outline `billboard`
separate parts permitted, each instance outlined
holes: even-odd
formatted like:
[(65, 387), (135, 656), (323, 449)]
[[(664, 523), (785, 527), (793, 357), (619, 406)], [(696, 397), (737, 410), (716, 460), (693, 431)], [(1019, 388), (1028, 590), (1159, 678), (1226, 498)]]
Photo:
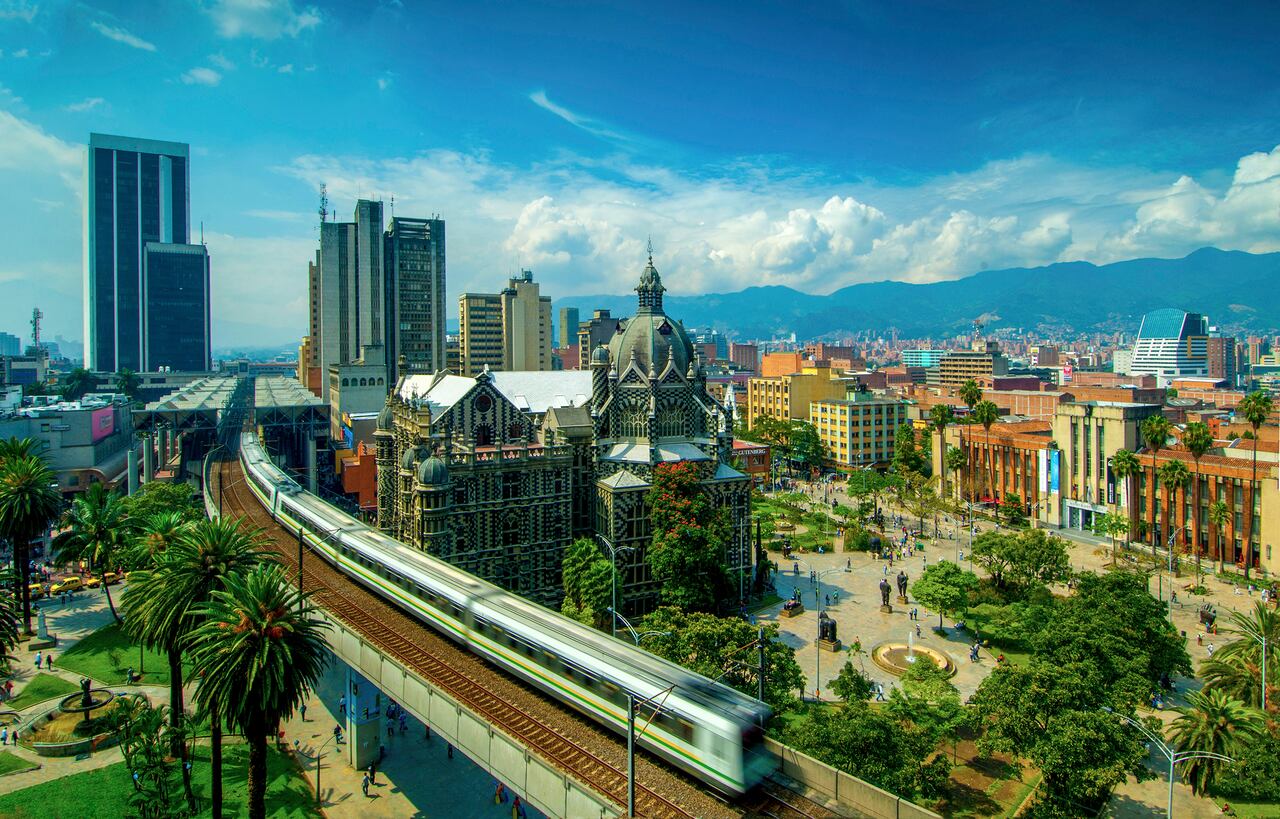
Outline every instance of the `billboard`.
[(1048, 455), (1049, 459), (1050, 486), (1049, 491), (1055, 494), (1060, 492), (1060, 451), (1055, 449), (1049, 451)]
[(1069, 363), (1064, 366), (1062, 371), (1063, 377), (1063, 382), (1066, 383), (1071, 382), (1073, 378), (1073, 366)]
[(1112, 459), (1108, 458), (1106, 462), (1106, 485), (1107, 503), (1114, 505), (1116, 502), (1116, 480), (1112, 468)]
[(114, 407), (104, 407), (91, 412), (91, 441), (95, 443), (113, 434), (115, 430), (114, 423)]

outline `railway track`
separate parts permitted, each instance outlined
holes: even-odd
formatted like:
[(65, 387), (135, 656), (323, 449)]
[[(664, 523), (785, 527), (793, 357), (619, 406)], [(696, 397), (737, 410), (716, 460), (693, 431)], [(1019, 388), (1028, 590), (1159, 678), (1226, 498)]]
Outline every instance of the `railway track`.
[[(482, 680), (463, 671), (483, 662), (447, 641), (401, 611), (353, 583), (324, 560), (313, 559), (305, 563), (304, 586), (316, 602), (370, 642), (423, 676), (470, 710), (522, 740), (545, 761), (626, 808), (625, 752), (620, 766), (550, 725), (546, 715), (537, 715), (500, 695), (492, 679)], [(660, 819), (716, 815), (736, 817), (740, 814), (664, 768), (637, 757), (636, 814)], [(219, 468), (219, 482), (224, 488), (224, 513), (243, 516), (262, 529), (272, 550), (297, 581), (296, 537), (279, 526), (248, 489), (238, 461), (226, 461)], [(653, 780), (666, 778), (660, 787), (685, 795), (681, 800), (671, 799), (656, 789)], [(620, 748), (616, 739), (595, 728), (596, 735), (613, 747), (615, 760)], [(557, 707), (558, 716), (580, 725), (590, 725), (586, 721)], [(491, 675), (530, 691), (526, 687), (486, 665), (482, 666)], [(703, 811), (689, 806), (688, 802), (710, 800)], [(460, 662), (459, 654), (473, 662)], [(691, 788), (701, 800), (694, 800)]]
[(823, 806), (772, 781), (766, 781), (752, 796), (745, 806), (748, 819), (816, 819), (835, 819), (839, 816)]

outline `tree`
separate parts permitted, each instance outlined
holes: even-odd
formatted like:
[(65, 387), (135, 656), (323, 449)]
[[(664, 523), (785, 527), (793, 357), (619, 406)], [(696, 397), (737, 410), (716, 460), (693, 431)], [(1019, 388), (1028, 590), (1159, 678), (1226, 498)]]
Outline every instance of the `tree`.
[[(182, 652), (202, 620), (201, 607), (209, 603), (214, 592), (226, 590), (230, 578), (243, 576), (258, 564), (263, 555), (260, 531), (246, 528), (242, 520), (226, 517), (197, 523), (182, 531), (178, 538), (156, 554), (152, 568), (131, 579), (122, 597), (122, 606), (128, 614), (125, 631), (146, 646), (166, 653), (170, 672), (170, 699), (175, 721), (185, 714)], [(210, 696), (202, 700), (209, 714), (213, 783), (211, 794), (215, 816), (220, 815), (222, 800), (221, 771), (221, 704)]]
[(967, 457), (964, 450), (954, 446), (948, 448), (943, 459), (945, 468), (949, 470), (954, 474), (966, 468), (967, 464)]
[(272, 564), (260, 564), (245, 575), (233, 574), (226, 577), (225, 588), (212, 592), (210, 601), (197, 609), (203, 620), (192, 636), (191, 653), (193, 664), (203, 676), (195, 695), (200, 702), (225, 709), (226, 721), (240, 729), (249, 745), (248, 796), (250, 819), (265, 819), (268, 733), (300, 705), (323, 671), (327, 650), (322, 632), (329, 626), (314, 616), (314, 609), (305, 602), (306, 596), (292, 589), (282, 567)]
[[(1256, 602), (1249, 613), (1230, 611), (1229, 624), (1221, 628), (1224, 633), (1239, 635), (1242, 639), (1234, 640), (1220, 648), (1212, 657), (1201, 664), (1200, 675), (1207, 688), (1221, 691), (1251, 707), (1262, 707), (1262, 664), (1266, 662), (1267, 701), (1268, 711), (1280, 710), (1277, 695), (1280, 691), (1280, 612), (1260, 602)], [(1266, 639), (1266, 657), (1262, 655), (1262, 638)]]
[[(982, 398), (982, 391), (974, 379), (970, 378), (965, 381), (957, 392), (968, 409), (966, 423), (971, 422), (975, 407)], [(969, 497), (973, 499), (973, 471), (971, 466), (968, 471)], [(961, 428), (962, 447), (966, 452), (963, 439), (964, 427)]]
[(955, 563), (943, 560), (928, 566), (922, 575), (910, 587), (911, 594), (925, 604), (939, 612), (939, 629), (943, 628), (943, 613), (960, 611), (966, 604), (969, 592), (978, 586), (978, 578), (970, 571), (960, 569)]
[(1145, 418), (1140, 427), (1140, 434), (1151, 456), (1151, 479), (1148, 491), (1149, 498), (1148, 507), (1148, 519), (1153, 561), (1153, 566), (1156, 565), (1156, 548), (1155, 505), (1158, 495), (1158, 488), (1156, 472), (1156, 457), (1159, 450), (1164, 447), (1170, 433), (1170, 423), (1163, 415), (1157, 414)]
[[(753, 697), (757, 696), (759, 684), (758, 661), (758, 628), (740, 618), (723, 618), (709, 613), (688, 613), (671, 606), (663, 606), (643, 618), (637, 626), (641, 632), (654, 632), (643, 640), (643, 647), (660, 657), (708, 677), (716, 678), (739, 691)], [(805, 678), (794, 657), (795, 651), (779, 638), (778, 624), (765, 624), (763, 628), (765, 655), (765, 702), (779, 712), (793, 705), (795, 692), (804, 688)]]
[[(14, 568), (19, 580), (19, 596), (21, 600), (24, 634), (31, 634), (30, 565), (30, 542), (43, 534), (57, 517), (61, 508), (62, 500), (57, 488), (55, 475), (37, 454), (7, 456), (0, 464), (0, 534), (11, 543)], [(9, 446), (7, 450), (11, 452), (30, 448), (23, 444)]]
[(18, 600), (14, 593), (18, 583), (16, 575), (9, 569), (0, 569), (0, 669), (7, 663), (8, 652), (16, 648), (20, 641), (17, 625), (20, 609)]
[(923, 472), (923, 458), (918, 447), (914, 427), (910, 422), (905, 422), (897, 427), (895, 431), (893, 460), (895, 471), (905, 478), (911, 474)]
[(117, 389), (132, 401), (135, 398), (137, 390), (141, 383), (140, 377), (134, 370), (127, 368), (122, 368), (117, 372), (115, 380)]
[(826, 453), (825, 448), (815, 426), (811, 422), (797, 420), (791, 422), (791, 431), (789, 439), (790, 458), (810, 470), (821, 469)]
[(1211, 535), (1214, 539), (1217, 558), (1217, 570), (1221, 572), (1224, 558), (1224, 554), (1226, 546), (1223, 539), (1223, 531), (1231, 518), (1230, 509), (1225, 501), (1213, 501), (1208, 508), (1208, 518), (1212, 528)]
[(938, 433), (939, 445), (939, 452), (943, 454), (940, 459), (942, 470), (940, 485), (940, 492), (944, 497), (946, 494), (946, 484), (947, 456), (949, 452), (946, 445), (945, 435), (946, 427), (954, 421), (954, 409), (948, 404), (939, 403), (931, 407), (929, 415), (931, 429)]
[(1024, 521), (1023, 501), (1020, 495), (1014, 493), (1010, 493), (1001, 500), (997, 511), (997, 515), (1002, 509), (1006, 517), (1007, 524), (1011, 526), (1017, 526)]
[(120, 744), (127, 769), (134, 777), (134, 791), (130, 801), (137, 816), (151, 818), (188, 815), (194, 812), (194, 805), (188, 795), (189, 813), (184, 813), (174, 805), (178, 756), (169, 754), (168, 748), (175, 743), (184, 744), (191, 734), (188, 725), (184, 720), (173, 721), (170, 707), (164, 705), (152, 706), (139, 695), (124, 695), (124, 699), (108, 714), (121, 740)]
[(1253, 544), (1257, 531), (1257, 515), (1253, 513), (1254, 501), (1259, 491), (1257, 479), (1257, 459), (1259, 446), (1256, 442), (1259, 428), (1265, 423), (1273, 411), (1275, 406), (1272, 397), (1261, 391), (1255, 391), (1244, 397), (1237, 406), (1235, 412), (1243, 417), (1251, 426), (1254, 434), (1255, 442), (1253, 448), (1251, 481), (1248, 495), (1250, 507), (1245, 517), (1249, 521), (1248, 535), (1245, 541), (1244, 556), (1244, 575), (1247, 583), (1253, 560)]
[(206, 519), (204, 508), (194, 497), (190, 487), (186, 484), (161, 481), (148, 481), (136, 492), (123, 498), (125, 513), (132, 519), (144, 519), (156, 513), (175, 512), (188, 522)]
[(953, 747), (953, 762), (956, 761), (959, 732), (973, 724), (974, 713), (965, 708), (955, 687), (950, 681), (949, 673), (922, 656), (900, 677), (901, 687), (893, 689), (886, 710), (901, 721), (914, 724), (936, 741), (943, 739), (951, 742)]
[(873, 692), (873, 681), (853, 666), (852, 662), (846, 661), (836, 678), (829, 682), (830, 689), (845, 702), (866, 701)]
[[(1266, 729), (1266, 723), (1261, 711), (1249, 707), (1220, 690), (1210, 688), (1204, 691), (1189, 691), (1186, 696), (1187, 706), (1176, 708), (1180, 715), (1171, 725), (1170, 736), (1179, 749), (1213, 753), (1231, 757), (1238, 755), (1246, 745), (1262, 737)], [(1184, 776), (1191, 783), (1194, 794), (1201, 795), (1212, 783), (1225, 763), (1209, 758), (1193, 758), (1186, 767)]]
[(94, 380), (91, 372), (83, 367), (76, 367), (65, 378), (61, 391), (62, 397), (69, 401), (77, 400), (87, 393), (93, 385)]
[(1117, 541), (1124, 538), (1130, 529), (1130, 521), (1127, 516), (1112, 512), (1107, 512), (1102, 515), (1095, 517), (1094, 532), (1112, 538), (1111, 563), (1112, 568), (1116, 567), (1117, 559), (1118, 545)]
[(1112, 459), (1112, 472), (1116, 479), (1124, 481), (1127, 501), (1129, 525), (1122, 534), (1136, 533), (1138, 516), (1137, 485), (1136, 477), (1140, 474), (1141, 468), (1140, 461), (1135, 453), (1124, 448), (1116, 452)]
[(1004, 587), (1013, 557), (1013, 545), (1014, 535), (993, 531), (986, 531), (979, 534), (974, 538), (970, 554), (972, 560), (985, 569), (997, 587)]
[[(1181, 531), (1181, 527), (1176, 526), (1177, 519), (1176, 510), (1178, 506), (1177, 492), (1185, 488), (1191, 477), (1190, 472), (1181, 460), (1171, 459), (1160, 466), (1160, 479), (1164, 482), (1167, 498), (1165, 519), (1168, 521), (1169, 537), (1172, 538)], [(1171, 540), (1167, 545), (1172, 553), (1174, 546)]]
[(718, 602), (726, 597), (729, 591), (726, 552), (731, 536), (727, 510), (714, 506), (699, 485), (697, 465), (691, 461), (658, 465), (654, 470), (651, 489), (645, 499), (651, 510), (653, 538), (646, 557), (655, 578), (662, 583), (661, 595), (664, 603), (692, 611), (714, 611)]
[(54, 539), (54, 558), (61, 562), (85, 561), (91, 569), (96, 569), (104, 579), (102, 585), (112, 616), (117, 623), (121, 622), (112, 598), (109, 584), (105, 583), (105, 574), (116, 569), (118, 560), (124, 556), (132, 540), (133, 524), (126, 518), (120, 496), (100, 483), (96, 483), (74, 500), (63, 521), (66, 530)]
[(972, 559), (987, 570), (997, 587), (1003, 587), (1007, 580), (1026, 589), (1031, 587), (1065, 580), (1071, 570), (1065, 542), (1038, 528), (1017, 533), (984, 532), (975, 538), (972, 551)]
[(133, 524), (131, 531), (133, 537), (125, 553), (124, 564), (129, 570), (154, 568), (159, 557), (183, 535), (192, 525), (178, 511), (155, 512), (142, 518), (128, 517)]
[(1182, 438), (1183, 445), (1192, 456), (1195, 465), (1193, 482), (1192, 517), (1193, 541), (1195, 549), (1197, 584), (1201, 582), (1202, 573), (1201, 568), (1202, 549), (1201, 545), (1200, 520), (1201, 498), (1200, 463), (1201, 459), (1213, 445), (1213, 436), (1207, 425), (1201, 422), (1193, 422), (1186, 425)]
[(974, 421), (982, 425), (985, 432), (986, 458), (988, 465), (986, 472), (987, 490), (987, 495), (991, 497), (994, 493), (994, 470), (995, 462), (994, 453), (991, 451), (989, 433), (991, 426), (998, 421), (1000, 413), (998, 407), (992, 402), (988, 400), (982, 400), (974, 408), (972, 414)]
[(561, 608), (563, 614), (591, 626), (599, 628), (614, 616), (606, 611), (610, 605), (614, 587), (614, 568), (611, 562), (591, 538), (583, 537), (572, 542), (565, 551), (562, 561), (562, 579), (565, 595)]
[(751, 433), (754, 439), (770, 445), (774, 453), (775, 460), (781, 460), (790, 465), (790, 454), (792, 430), (792, 426), (789, 420), (782, 420), (766, 415), (760, 415), (755, 418), (751, 425)]

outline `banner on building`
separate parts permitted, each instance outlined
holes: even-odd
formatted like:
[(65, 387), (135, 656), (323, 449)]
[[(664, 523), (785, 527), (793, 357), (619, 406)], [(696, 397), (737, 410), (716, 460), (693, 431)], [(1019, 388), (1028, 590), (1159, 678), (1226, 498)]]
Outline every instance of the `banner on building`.
[(1073, 365), (1068, 363), (1063, 367), (1062, 371), (1064, 384), (1072, 381), (1073, 377)]
[(1038, 460), (1038, 471), (1039, 495), (1045, 495), (1048, 491), (1048, 450), (1039, 450), (1037, 454)]
[(1056, 494), (1060, 492), (1060, 474), (1059, 469), (1060, 455), (1060, 451), (1055, 449), (1049, 452), (1049, 471), (1050, 475), (1049, 486), (1049, 491)]
[(114, 426), (115, 412), (114, 407), (107, 407), (91, 411), (91, 442), (96, 442), (114, 433)]
[(1107, 503), (1114, 505), (1116, 502), (1116, 483), (1114, 474), (1112, 468), (1112, 459), (1108, 458), (1106, 462), (1106, 485)]

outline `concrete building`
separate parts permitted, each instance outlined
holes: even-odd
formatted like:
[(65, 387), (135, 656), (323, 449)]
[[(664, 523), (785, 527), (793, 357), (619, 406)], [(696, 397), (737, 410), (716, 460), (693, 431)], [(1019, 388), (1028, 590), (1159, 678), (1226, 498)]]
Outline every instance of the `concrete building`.
[(425, 219), (393, 217), (383, 237), (384, 270), (386, 279), (386, 358), (388, 384), (395, 383), (402, 360), (406, 373), (433, 373), (447, 368), (447, 355), (445, 337), (446, 315), (446, 260), (445, 221), (439, 218)]
[(559, 311), (558, 349), (565, 349), (578, 346), (578, 334), (580, 321), (578, 308), (566, 307)]
[(764, 354), (760, 359), (759, 373), (761, 377), (770, 378), (800, 372), (805, 365), (805, 359), (802, 353), (795, 351), (788, 352), (772, 352)]
[(48, 360), (46, 355), (41, 352), (34, 355), (24, 355), (0, 356), (0, 384), (17, 385), (30, 385), (44, 382), (47, 377)]
[(13, 356), (21, 354), (20, 337), (6, 332), (0, 332), (0, 356)]
[(517, 371), (548, 371), (552, 369), (551, 352), (552, 321), (550, 297), (541, 296), (531, 271), (526, 270), (510, 279), (506, 288), (499, 294), (463, 293), (459, 299), (462, 367), (465, 375), (477, 375), (485, 369)]
[(1228, 386), (1235, 387), (1239, 385), (1240, 377), (1240, 370), (1238, 366), (1240, 357), (1240, 346), (1233, 336), (1211, 335), (1206, 342), (1207, 373), (1210, 378), (1222, 379), (1228, 382)]
[(615, 333), (620, 330), (621, 324), (619, 319), (612, 317), (609, 310), (594, 310), (591, 320), (584, 322), (580, 322), (577, 337), (579, 366), (585, 368), (589, 362), (590, 355), (595, 348), (610, 341)]
[(766, 416), (782, 420), (810, 420), (809, 414), (811, 405), (817, 401), (842, 400), (846, 398), (847, 384), (837, 377), (828, 366), (805, 366), (801, 371), (773, 377), (754, 377), (748, 380), (747, 399), (747, 421), (750, 429), (758, 417)]
[(165, 370), (190, 371), (209, 371), (211, 367), (211, 323), (209, 255), (204, 245), (148, 242), (144, 247), (142, 277), (142, 371), (153, 372)]
[[(189, 241), (189, 148), (187, 144), (92, 133), (90, 137), (86, 160), (85, 279), (85, 356), (87, 369), (113, 372), (125, 368), (140, 371), (147, 369), (146, 290), (163, 291), (166, 286), (158, 270), (148, 283), (144, 274), (149, 243), (186, 246)], [(175, 322), (208, 325), (207, 296), (200, 305), (188, 297), (175, 302), (175, 306), (191, 312), (174, 316)], [(164, 262), (172, 262), (183, 253), (165, 255)], [(204, 258), (204, 274), (207, 281), (208, 259)], [(186, 271), (186, 264), (176, 264), (176, 269)], [(157, 256), (156, 264), (169, 269)]]
[(1041, 345), (1032, 345), (1029, 350), (1030, 363), (1032, 367), (1055, 367), (1059, 365), (1060, 361), (1060, 351), (1058, 347), (1054, 345), (1043, 344)]
[(937, 349), (908, 349), (902, 351), (902, 366), (909, 368), (916, 368), (927, 369), (939, 365), (943, 356), (949, 351)]
[(939, 383), (943, 386), (959, 386), (969, 379), (976, 379), (983, 376), (1005, 376), (1009, 373), (1008, 360), (1000, 350), (998, 341), (975, 342), (975, 349), (955, 351), (947, 351), (937, 363)]
[(743, 370), (754, 373), (759, 367), (759, 349), (757, 344), (740, 343), (734, 342), (730, 344), (729, 355), (730, 362)]
[(57, 477), (59, 490), (66, 494), (80, 493), (94, 483), (103, 483), (110, 488), (124, 483), (127, 477), (129, 450), (136, 446), (130, 409), (123, 396), (109, 397), (86, 397), (83, 401), (52, 402), (44, 406), (24, 408), (0, 414), (0, 439), (31, 437), (40, 442), (41, 453)]
[[(365, 413), (378, 413), (384, 406), (389, 387), (386, 382), (387, 370), (384, 348), (378, 345), (364, 347), (359, 358), (350, 363), (330, 365), (329, 371), (327, 400), (329, 405), (330, 439), (338, 446), (344, 441), (343, 417)], [(354, 441), (346, 441), (345, 445), (338, 448), (354, 448)]]
[(865, 394), (851, 399), (814, 401), (810, 405), (810, 417), (827, 451), (827, 465), (846, 472), (859, 468), (885, 467), (892, 462), (894, 449), (894, 434), (897, 427), (908, 420), (908, 402), (902, 400), (872, 397)]
[[(381, 202), (358, 200), (352, 222), (322, 222), (319, 249), (310, 288), (313, 304), (310, 336), (314, 357), (314, 370), (325, 379), (331, 367), (356, 361), (363, 347), (385, 344), (384, 328), (383, 223)], [(314, 391), (317, 385), (308, 383), (308, 387)]]
[(1132, 374), (1149, 374), (1156, 377), (1158, 386), (1167, 386), (1170, 380), (1177, 377), (1208, 375), (1208, 323), (1203, 315), (1167, 308), (1150, 312), (1144, 316), (1134, 348), (1133, 359), (1128, 371)]

